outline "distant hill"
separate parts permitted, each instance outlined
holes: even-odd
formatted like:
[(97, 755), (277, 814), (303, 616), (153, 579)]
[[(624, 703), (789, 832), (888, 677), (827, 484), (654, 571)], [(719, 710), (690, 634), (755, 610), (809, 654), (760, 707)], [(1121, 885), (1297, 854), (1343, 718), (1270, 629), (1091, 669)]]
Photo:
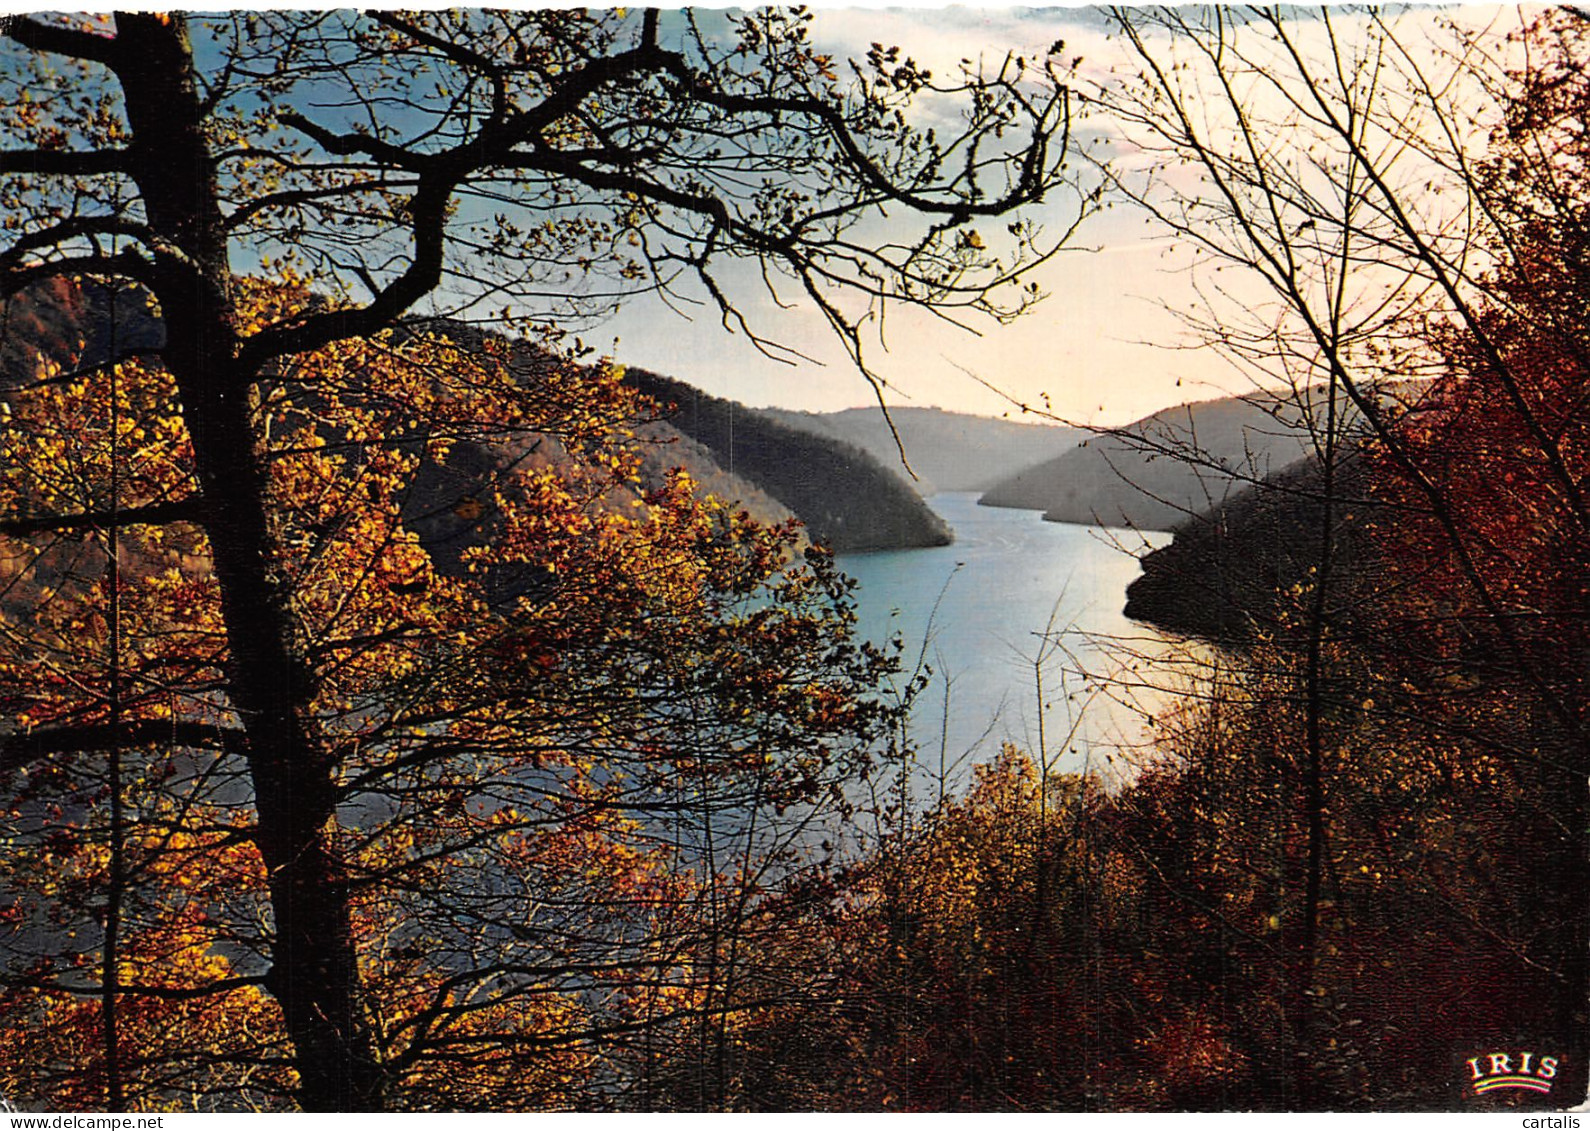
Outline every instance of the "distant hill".
[(954, 539), (949, 526), (923, 502), (919, 494), (866, 451), (842, 440), (786, 425), (765, 412), (707, 394), (680, 381), (631, 367), (625, 379), (654, 399), (674, 408), (667, 422), (704, 447), (723, 469), (752, 483), (803, 520), (812, 539), (841, 552), (946, 545)]
[[(1047, 520), (1172, 531), (1191, 517), (1215, 508), (1249, 485), (1306, 457), (1312, 450), (1304, 413), (1297, 404), (1263, 394), (1185, 404), (1161, 411), (1121, 428), (1091, 437), (1068, 452), (1010, 476), (982, 496), (983, 505), (1042, 509)], [(1318, 401), (1311, 415), (1323, 417), (1322, 393), (1311, 393)], [(1408, 389), (1389, 389), (1383, 397), (1404, 396)], [(1349, 422), (1356, 415), (1348, 405), (1344, 415)]]
[[(917, 490), (924, 495), (939, 491), (984, 491), (1026, 467), (1059, 455), (1088, 435), (1082, 430), (1038, 423), (1026, 423), (938, 409), (900, 406), (890, 408), (889, 415), (903, 444)], [(871, 454), (883, 467), (907, 477), (896, 442), (880, 407), (873, 406), (820, 414), (777, 409), (761, 410), (785, 425), (848, 442)]]

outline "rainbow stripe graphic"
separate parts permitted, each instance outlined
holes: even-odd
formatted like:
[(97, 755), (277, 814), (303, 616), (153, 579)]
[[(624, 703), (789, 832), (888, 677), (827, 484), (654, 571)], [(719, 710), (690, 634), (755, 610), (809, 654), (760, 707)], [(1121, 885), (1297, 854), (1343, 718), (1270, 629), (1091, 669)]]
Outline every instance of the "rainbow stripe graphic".
[(1531, 1076), (1514, 1074), (1488, 1077), (1474, 1083), (1473, 1090), (1476, 1095), (1506, 1088), (1516, 1088), (1549, 1093), (1552, 1085), (1550, 1081)]

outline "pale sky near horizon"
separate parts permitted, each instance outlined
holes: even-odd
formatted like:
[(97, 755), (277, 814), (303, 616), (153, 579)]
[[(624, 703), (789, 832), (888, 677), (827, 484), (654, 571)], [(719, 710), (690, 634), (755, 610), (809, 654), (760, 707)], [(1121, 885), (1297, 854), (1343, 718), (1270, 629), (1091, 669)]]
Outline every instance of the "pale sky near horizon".
[[(977, 334), (960, 331), (918, 311), (891, 312), (882, 347), (874, 340), (868, 361), (887, 385), (890, 404), (930, 406), (1022, 420), (1019, 409), (977, 380), (993, 384), (1018, 401), (1040, 407), (1046, 394), (1055, 415), (1088, 424), (1123, 424), (1167, 405), (1244, 389), (1243, 379), (1209, 356), (1174, 348), (1187, 342), (1179, 323), (1161, 308), (1178, 293), (1175, 249), (1139, 215), (1120, 205), (1085, 222), (1066, 250), (1032, 276), (1049, 296), (1032, 312), (1010, 326), (969, 318)], [(658, 371), (755, 407), (770, 405), (819, 412), (875, 403), (873, 393), (812, 310), (780, 311), (752, 288), (745, 291), (758, 331), (824, 361), (787, 366), (760, 356), (743, 335), (726, 332), (713, 312), (703, 309), (688, 321), (651, 298), (634, 301), (614, 318), (585, 336), (590, 344), (624, 362)], [(1002, 8), (986, 6), (858, 9), (828, 5), (818, 10), (812, 38), (818, 47), (842, 59), (862, 56), (873, 41), (899, 45), (921, 63), (943, 74), (965, 55), (997, 60), (1008, 50), (1041, 58), (1050, 43), (1063, 38), (1073, 52), (1103, 64), (1111, 51), (1098, 10), (1073, 7)], [(1065, 201), (1055, 201), (1052, 229), (1067, 219)]]
[[(874, 343), (868, 361), (888, 386), (888, 402), (1024, 419), (1016, 404), (1044, 405), (1063, 421), (1096, 426), (1120, 425), (1175, 404), (1253, 390), (1255, 379), (1200, 343), (1170, 310), (1189, 310), (1214, 293), (1218, 313), (1266, 336), (1283, 316), (1275, 296), (1249, 272), (1230, 269), (1218, 280), (1195, 268), (1192, 249), (1178, 245), (1130, 203), (1121, 202), (1085, 221), (1066, 250), (1033, 274), (1049, 297), (1014, 326), (977, 322), (978, 335), (957, 331), (920, 312), (895, 311), (882, 347)], [(688, 322), (649, 300), (636, 302), (585, 339), (623, 362), (653, 369), (750, 405), (828, 411), (875, 403), (873, 394), (813, 310), (780, 311), (769, 301), (753, 301), (745, 308), (760, 332), (826, 363), (784, 366), (762, 357), (708, 311)], [(1066, 40), (1065, 57), (1084, 56), (1083, 76), (1101, 82), (1115, 69), (1137, 70), (1095, 6), (848, 8), (831, 3), (818, 9), (811, 39), (840, 60), (862, 57), (872, 42), (895, 44), (942, 77), (964, 57), (998, 61), (1007, 51), (1041, 59), (1056, 39)], [(1497, 34), (1520, 27), (1525, 11), (1510, 5), (1410, 5), (1387, 17), (1400, 27), (1388, 68), (1432, 79), (1448, 109), (1436, 129), (1475, 156), (1484, 148), (1488, 126), (1469, 71), (1448, 69), (1452, 41), (1441, 22), (1484, 37), (1484, 63), (1497, 64), (1505, 50)], [(1385, 171), (1401, 184), (1405, 202), (1433, 230), (1442, 229), (1463, 212), (1464, 192), (1442, 194), (1440, 166), (1422, 162), (1419, 149), (1383, 134)], [(1348, 305), (1374, 308), (1376, 285), (1408, 277), (1358, 261), (1352, 271)], [(1304, 36), (1303, 51), (1323, 49), (1368, 19), (1362, 10), (1346, 8), (1323, 37)], [(1193, 188), (1199, 171), (1171, 169), (1167, 178)], [(1280, 160), (1313, 161), (1278, 138)], [(1051, 229), (1068, 219), (1063, 200), (1044, 203), (1060, 216)]]

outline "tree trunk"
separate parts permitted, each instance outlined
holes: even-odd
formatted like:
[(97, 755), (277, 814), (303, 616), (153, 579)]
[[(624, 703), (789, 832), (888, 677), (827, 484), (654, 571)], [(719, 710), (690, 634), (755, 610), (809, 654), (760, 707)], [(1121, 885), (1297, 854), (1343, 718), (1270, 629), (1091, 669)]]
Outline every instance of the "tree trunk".
[(276, 934), (268, 986), (281, 1005), (300, 1080), (300, 1104), (308, 1110), (376, 1110), (383, 1105), (383, 1075), (361, 993), (348, 899), (348, 884), (336, 841), (335, 761), (311, 711), (315, 679), (287, 602), (272, 572), (276, 552), (266, 507), (268, 473), (264, 454), (252, 427), (254, 374), (236, 370), (238, 343), (230, 266), (214, 163), (201, 127), (202, 107), (193, 79), (191, 50), (182, 16), (122, 15), (117, 17), (118, 66), (132, 132), (133, 174), (155, 233), (185, 254), (186, 262), (157, 263), (158, 293), (169, 337), (163, 358), (177, 383), (192, 443), (229, 649), (228, 692), (246, 732), (258, 823), (257, 844), (266, 867)]

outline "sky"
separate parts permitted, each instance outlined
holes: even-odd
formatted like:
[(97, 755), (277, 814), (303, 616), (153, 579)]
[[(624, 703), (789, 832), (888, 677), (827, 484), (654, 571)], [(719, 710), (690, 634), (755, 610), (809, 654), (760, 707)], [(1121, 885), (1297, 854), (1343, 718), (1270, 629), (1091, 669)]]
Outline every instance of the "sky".
[[(1045, 407), (1059, 421), (1094, 426), (1121, 425), (1173, 404), (1251, 390), (1251, 379), (1197, 343), (1171, 310), (1190, 306), (1190, 249), (1179, 246), (1124, 200), (1086, 220), (1063, 251), (1031, 274), (1048, 297), (1013, 326), (972, 319), (964, 330), (919, 311), (896, 309), (866, 354), (891, 406), (923, 406), (1023, 419), (1022, 406)], [(765, 356), (703, 304), (688, 318), (651, 296), (633, 297), (614, 317), (582, 334), (585, 342), (623, 363), (652, 369), (745, 404), (821, 412), (874, 403), (874, 391), (848, 358), (819, 313), (803, 302), (782, 310), (750, 279), (734, 297), (758, 333), (813, 358), (788, 366)], [(951, 73), (965, 56), (996, 62), (1009, 51), (1041, 58), (1058, 38), (1067, 41), (1066, 57), (1082, 56), (1084, 78), (1101, 78), (1125, 59), (1098, 9), (1072, 6), (1014, 8), (980, 5), (850, 8), (829, 3), (818, 4), (812, 37), (817, 47), (843, 60), (863, 57), (872, 42), (895, 44), (939, 75)], [(1032, 217), (1054, 232), (1071, 222), (1069, 201), (1053, 199)], [(1264, 297), (1238, 283), (1238, 303)]]
[[(1086, 221), (1066, 250), (1031, 276), (1048, 295), (1036, 309), (1010, 326), (972, 320), (970, 333), (913, 310), (893, 312), (868, 361), (887, 385), (888, 402), (1022, 419), (1021, 405), (1044, 406), (1068, 421), (1097, 425), (1123, 424), (1171, 404), (1243, 388), (1227, 367), (1206, 355), (1174, 348), (1187, 342), (1180, 323), (1162, 308), (1178, 294), (1184, 256), (1138, 214), (1120, 206)], [(782, 311), (753, 293), (752, 314), (758, 330), (825, 363), (788, 366), (762, 357), (742, 335), (729, 333), (709, 310), (687, 321), (654, 299), (636, 300), (585, 339), (623, 362), (662, 372), (747, 404), (821, 412), (874, 403), (874, 394), (813, 310)], [(819, 8), (813, 32), (814, 43), (840, 58), (861, 58), (872, 41), (899, 45), (920, 63), (944, 75), (966, 55), (996, 60), (1008, 50), (1039, 56), (1059, 38), (1091, 68), (1107, 66), (1116, 48), (1105, 40), (1103, 20), (1096, 10), (1071, 7), (1009, 8), (955, 6), (902, 9)], [(1069, 221), (1062, 201), (1047, 227), (1052, 231)]]
[[(1022, 406), (1045, 406), (1055, 419), (1093, 427), (1124, 424), (1174, 404), (1253, 390), (1255, 370), (1239, 369), (1200, 342), (1173, 311), (1188, 311), (1212, 293), (1216, 324), (1252, 331), (1262, 343), (1283, 322), (1282, 304), (1252, 273), (1227, 268), (1220, 278), (1133, 205), (1122, 200), (1085, 221), (1065, 250), (1032, 274), (1048, 297), (1015, 325), (974, 324), (975, 334), (953, 328), (922, 312), (896, 311), (868, 358), (892, 405), (927, 406), (1022, 419)], [(1476, 5), (1386, 9), (1393, 45), (1380, 61), (1351, 67), (1374, 17), (1361, 8), (1334, 8), (1328, 36), (1316, 9), (1297, 9), (1291, 21), (1297, 43), (1322, 75), (1330, 72), (1328, 44), (1336, 43), (1359, 98), (1369, 89), (1390, 133), (1369, 126), (1364, 140), (1426, 230), (1463, 240), (1465, 192), (1441, 190), (1447, 141), (1479, 157), (1491, 127), (1474, 75), (1504, 66), (1505, 36), (1528, 16), (1515, 7)], [(781, 311), (765, 301), (745, 307), (759, 331), (824, 363), (784, 366), (763, 357), (709, 314), (688, 322), (650, 302), (639, 300), (587, 339), (624, 362), (655, 369), (752, 406), (773, 405), (818, 412), (874, 403), (873, 392), (812, 310)], [(871, 43), (898, 44), (921, 64), (944, 76), (965, 56), (996, 62), (1008, 51), (1042, 59), (1055, 39), (1066, 40), (1064, 57), (1081, 56), (1083, 85), (1136, 69), (1096, 8), (919, 7), (854, 9), (820, 7), (811, 38), (838, 59), (862, 58)], [(1311, 139), (1288, 128), (1269, 151), (1326, 208), (1355, 207), (1338, 200), (1339, 141), (1326, 140), (1317, 152)], [(1383, 297), (1405, 285), (1410, 275), (1394, 254), (1366, 256), (1358, 247), (1348, 279), (1348, 318), (1372, 337)], [(1254, 66), (1236, 80), (1256, 122), (1298, 122), (1284, 99), (1298, 97), (1298, 88), (1266, 84), (1268, 36), (1260, 29), (1240, 37)], [(1330, 245), (1329, 223), (1302, 237), (1312, 220), (1291, 235), (1321, 265), (1312, 277), (1325, 287), (1341, 245)], [(1447, 23), (1480, 35), (1485, 62), (1470, 71), (1456, 61)], [(1205, 115), (1199, 129), (1221, 138), (1224, 99), (1188, 95), (1194, 115)], [(1438, 119), (1411, 109), (1398, 126), (1393, 120), (1410, 102), (1393, 90), (1429, 90), (1443, 108)], [(1185, 190), (1198, 191), (1198, 169), (1174, 165), (1159, 176)], [(1066, 201), (1045, 202), (1051, 231), (1070, 221)], [(1115, 152), (1147, 169), (1147, 161), (1116, 133)], [(1407, 144), (1409, 131), (1429, 142), (1433, 158)], [(1090, 118), (1086, 130), (1108, 130)]]

